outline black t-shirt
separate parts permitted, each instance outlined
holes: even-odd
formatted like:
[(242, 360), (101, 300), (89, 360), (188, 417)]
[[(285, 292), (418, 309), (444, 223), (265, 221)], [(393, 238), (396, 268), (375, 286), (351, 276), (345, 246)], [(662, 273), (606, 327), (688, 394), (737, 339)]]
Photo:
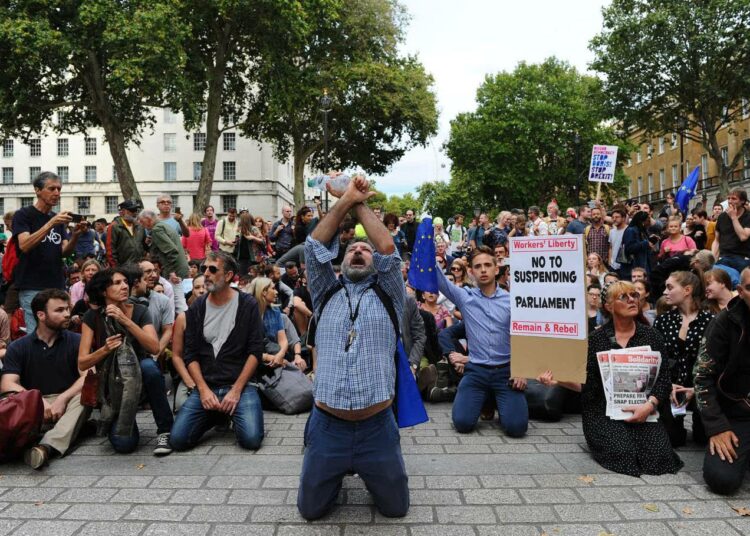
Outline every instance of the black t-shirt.
[(38, 389), (44, 395), (59, 394), (65, 391), (79, 378), (78, 363), (78, 355), (80, 340), (80, 335), (63, 329), (59, 334), (53, 345), (49, 347), (37, 337), (36, 332), (32, 333), (12, 342), (8, 348), (4, 360), (2, 374), (18, 374), (20, 378), (20, 384), (27, 389)]
[[(147, 325), (154, 325), (147, 307), (140, 304), (134, 304), (134, 309), (131, 319), (137, 325), (142, 328)], [(103, 314), (98, 310), (91, 309), (84, 314), (82, 322), (94, 331), (94, 344), (96, 344), (97, 334), (97, 323), (96, 314)], [(138, 341), (133, 336), (128, 333), (128, 338), (136, 354), (140, 358), (144, 358), (146, 353)], [(100, 347), (105, 343), (106, 335), (104, 332), (99, 335)], [(99, 348), (92, 348), (93, 351)]]
[[(741, 241), (734, 230), (733, 224), (730, 216), (726, 213), (722, 213), (719, 217), (716, 224), (716, 230), (719, 234), (719, 245), (720, 255), (736, 255), (744, 257), (750, 257), (750, 240), (745, 241)], [(744, 228), (750, 228), (750, 214), (746, 209), (739, 219), (740, 225)]]
[[(22, 253), (19, 248), (19, 262), (14, 274), (14, 282), (19, 290), (38, 290), (50, 288), (65, 289), (65, 282), (62, 258), (62, 243), (68, 236), (64, 225), (60, 224), (53, 227), (39, 244), (27, 253)], [(12, 227), (14, 234), (19, 235), (25, 232), (32, 234), (41, 228), (57, 214), (51, 211), (45, 215), (32, 205), (20, 209), (14, 214)]]
[(294, 296), (299, 297), (304, 303), (308, 310), (312, 311), (313, 309), (312, 299), (307, 287), (301, 286), (293, 290)]

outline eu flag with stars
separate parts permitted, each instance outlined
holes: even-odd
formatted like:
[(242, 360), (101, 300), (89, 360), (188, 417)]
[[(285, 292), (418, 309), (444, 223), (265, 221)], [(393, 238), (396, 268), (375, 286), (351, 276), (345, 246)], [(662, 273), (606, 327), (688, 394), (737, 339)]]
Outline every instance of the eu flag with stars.
[(683, 214), (687, 214), (689, 201), (695, 196), (700, 173), (700, 166), (696, 166), (694, 169), (682, 184), (677, 193), (675, 199), (676, 204), (679, 206), (680, 210)]
[(415, 242), (412, 249), (412, 253), (408, 275), (408, 281), (409, 285), (416, 289), (433, 293), (438, 293), (438, 286), (435, 260), (436, 256), (432, 218), (430, 217), (424, 217), (417, 228)]

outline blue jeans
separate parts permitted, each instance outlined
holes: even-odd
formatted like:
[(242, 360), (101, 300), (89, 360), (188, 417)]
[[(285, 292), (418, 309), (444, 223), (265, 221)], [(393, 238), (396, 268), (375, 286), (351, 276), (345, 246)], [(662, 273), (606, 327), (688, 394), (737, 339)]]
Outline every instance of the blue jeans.
[(528, 408), (524, 392), (514, 390), (509, 386), (510, 372), (510, 365), (500, 368), (486, 368), (476, 364), (468, 363), (465, 367), (465, 371), (457, 392), (452, 411), (452, 417), (455, 428), (460, 433), (467, 433), (473, 431), (478, 421), (482, 407), (485, 401), (491, 397), (495, 397), (499, 414), (501, 426), (507, 435), (513, 437), (522, 437), (526, 433), (528, 426)]
[(24, 312), (24, 318), (26, 326), (26, 333), (29, 334), (34, 332), (37, 324), (35, 315), (33, 313), (31, 307), (31, 303), (33, 299), (41, 290), (19, 290), (19, 303)]
[(114, 435), (114, 431), (116, 424), (116, 418), (112, 425), (109, 436), (109, 441), (116, 452), (122, 454), (126, 454), (134, 452), (138, 446), (139, 442), (139, 431), (136, 423), (134, 421), (130, 436), (126, 436), (118, 435)]
[(147, 357), (140, 360), (140, 366), (142, 374), (143, 386), (148, 401), (157, 427), (157, 434), (168, 433), (172, 429), (174, 418), (167, 398), (164, 378), (157, 362), (152, 357)]
[[(203, 435), (216, 424), (222, 420), (223, 412), (205, 410), (202, 406), (199, 393), (196, 388), (182, 406), (176, 417), (170, 438), (170, 445), (177, 451), (187, 450), (195, 446)], [(232, 416), (236, 437), (241, 448), (255, 450), (260, 448), (264, 435), (263, 414), (260, 399), (256, 387), (248, 384), (243, 390), (238, 404)], [(230, 387), (212, 388), (220, 403), (229, 391)]]
[(746, 267), (750, 266), (750, 259), (739, 255), (721, 255), (716, 264), (726, 265), (736, 270), (741, 273)]
[(392, 409), (388, 408), (365, 420), (353, 422), (342, 420), (313, 407), (305, 429), (305, 451), (297, 503), (300, 514), (307, 520), (319, 519), (333, 507), (342, 485), (343, 477), (348, 474), (358, 473), (371, 494), (379, 511), (386, 517), (404, 517), (409, 509), (408, 479), (400, 447), (400, 435)]

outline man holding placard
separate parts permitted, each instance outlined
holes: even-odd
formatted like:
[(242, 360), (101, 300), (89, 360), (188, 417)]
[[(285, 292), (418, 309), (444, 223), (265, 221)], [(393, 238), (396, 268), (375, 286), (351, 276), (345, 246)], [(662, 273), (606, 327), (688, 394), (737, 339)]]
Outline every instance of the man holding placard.
[(510, 377), (510, 294), (498, 286), (495, 279), (500, 268), (493, 253), (487, 246), (481, 246), (473, 250), (469, 263), (471, 272), (477, 283), (477, 287), (459, 287), (448, 281), (441, 270), (436, 270), (440, 291), (457, 306), (463, 316), (469, 348), (469, 361), (465, 366), (463, 378), (459, 385), (452, 411), (453, 424), (459, 433), (469, 433), (476, 427), (483, 404), (489, 395), (496, 400), (502, 428), (509, 437), (520, 437), (526, 434), (528, 426), (528, 407), (523, 392), (526, 387), (526, 379)]

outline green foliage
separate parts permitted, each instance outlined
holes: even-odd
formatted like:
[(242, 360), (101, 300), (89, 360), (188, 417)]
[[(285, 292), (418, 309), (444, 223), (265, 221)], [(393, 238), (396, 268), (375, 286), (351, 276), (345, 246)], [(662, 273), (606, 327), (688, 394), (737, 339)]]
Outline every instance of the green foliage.
[(604, 11), (603, 31), (593, 39), (590, 47), (596, 55), (592, 67), (607, 76), (604, 85), (607, 109), (628, 127), (644, 129), (646, 135), (663, 135), (679, 130), (680, 118), (688, 121), (687, 137), (703, 144), (721, 171), (721, 192), (726, 193), (728, 175), (742, 157), (741, 150), (728, 166), (724, 165), (716, 133), (725, 125), (739, 118), (742, 100), (750, 94), (750, 3), (746, 0), (714, 0), (694, 1), (672, 0), (614, 0)]
[(440, 181), (426, 182), (417, 187), (418, 197), (418, 207), (421, 212), (423, 208), (434, 216), (449, 217), (458, 213), (462, 213), (470, 219), (474, 213), (475, 209), (484, 209), (493, 212), (492, 208), (484, 205), (475, 200), (468, 189), (462, 184), (455, 180), (446, 183)]
[[(458, 192), (467, 192), (480, 206), (510, 208), (544, 203), (555, 196), (561, 204), (573, 203), (579, 176), (581, 187), (588, 188), (586, 174), (593, 144), (617, 144), (614, 128), (604, 124), (605, 114), (600, 80), (581, 74), (568, 64), (553, 57), (538, 65), (521, 62), (514, 71), (488, 75), (477, 92), (477, 108), (475, 112), (459, 114), (451, 123), (451, 133), (445, 149), (453, 162), (451, 186)], [(580, 146), (575, 143), (576, 133), (580, 136)]]
[(418, 201), (412, 193), (407, 193), (402, 196), (396, 195), (390, 195), (384, 205), (384, 213), (393, 213), (400, 216), (405, 214), (406, 211), (410, 209), (415, 211), (415, 215), (419, 216), (419, 212), (420, 205)]

